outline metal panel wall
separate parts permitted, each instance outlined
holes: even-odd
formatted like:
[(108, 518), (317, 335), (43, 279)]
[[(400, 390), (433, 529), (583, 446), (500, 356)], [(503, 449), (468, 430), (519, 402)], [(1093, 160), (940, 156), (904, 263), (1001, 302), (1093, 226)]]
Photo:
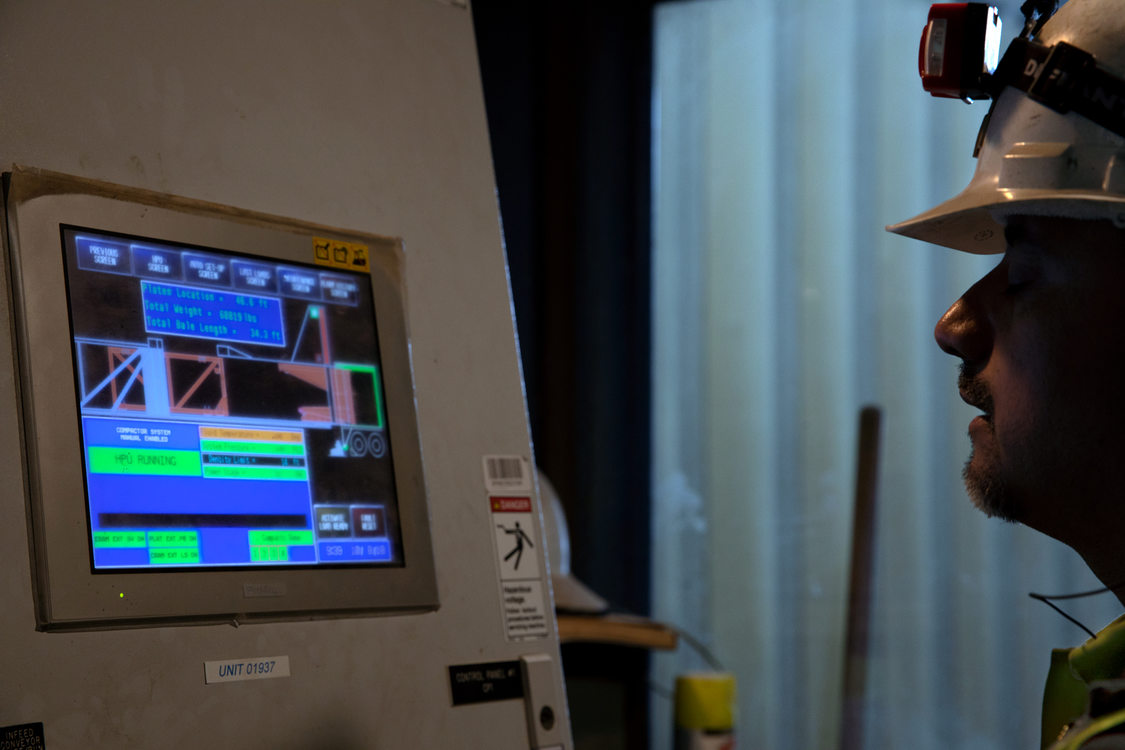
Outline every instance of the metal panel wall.
[[(518, 699), (452, 707), (447, 666), (548, 654), (559, 695), (563, 695), (556, 634), (522, 643), (505, 638), (494, 535), (482, 470), (483, 454), (531, 455), (470, 12), (459, 0), (266, 1), (158, 3), (124, 0), (96, 4), (50, 1), (0, 4), (0, 163), (25, 165), (404, 239), (413, 356), (441, 609), (425, 615), (228, 626), (174, 627), (75, 633), (35, 632), (8, 306), (0, 307), (0, 695), (0, 727), (43, 722), (47, 748), (145, 747), (400, 748), (476, 747), (525, 748), (530, 745), (524, 703)], [(293, 673), (290, 678), (204, 685), (203, 661), (267, 654), (289, 654)], [(542, 543), (534, 549), (548, 590)]]

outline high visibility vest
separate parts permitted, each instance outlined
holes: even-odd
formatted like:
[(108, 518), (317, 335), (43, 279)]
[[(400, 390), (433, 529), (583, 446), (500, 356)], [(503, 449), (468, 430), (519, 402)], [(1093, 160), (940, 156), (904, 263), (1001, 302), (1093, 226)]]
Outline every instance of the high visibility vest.
[(1044, 692), (1041, 749), (1046, 750), (1076, 750), (1092, 739), (1122, 732), (1121, 747), (1125, 748), (1125, 637), (1125, 614), (1104, 628), (1094, 637), (1074, 649), (1054, 649)]

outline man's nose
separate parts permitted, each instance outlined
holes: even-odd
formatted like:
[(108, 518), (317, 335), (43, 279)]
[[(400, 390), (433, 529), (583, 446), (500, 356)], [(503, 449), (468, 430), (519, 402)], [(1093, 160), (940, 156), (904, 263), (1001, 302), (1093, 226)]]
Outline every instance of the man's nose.
[(934, 334), (939, 347), (947, 353), (958, 357), (968, 363), (984, 363), (991, 352), (993, 338), (992, 321), (985, 304), (985, 296), (992, 274), (989, 274), (970, 289), (949, 308), (941, 317), (935, 327)]

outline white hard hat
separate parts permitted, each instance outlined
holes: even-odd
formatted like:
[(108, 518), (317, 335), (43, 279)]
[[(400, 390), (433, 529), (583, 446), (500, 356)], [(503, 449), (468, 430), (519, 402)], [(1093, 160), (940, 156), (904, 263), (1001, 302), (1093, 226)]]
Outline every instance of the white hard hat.
[[(887, 227), (888, 231), (980, 255), (1005, 251), (1003, 230), (1007, 217), (1017, 214), (1112, 220), (1125, 227), (1125, 139), (1073, 110), (1063, 114), (1030, 98), (1027, 93), (1008, 85), (995, 102), (980, 147), (976, 171), (968, 186), (958, 195), (913, 218)], [(1064, 42), (1093, 56), (1099, 70), (1125, 79), (1125, 6), (1118, 0), (1071, 0), (1047, 21), (1034, 41), (1049, 47)], [(1113, 104), (1119, 111), (1125, 109), (1125, 97)]]
[(572, 575), (570, 561), (570, 544), (568, 528), (562, 504), (553, 485), (541, 469), (537, 473), (543, 510), (548, 559), (551, 571), (552, 585), (556, 609), (563, 611), (586, 613), (602, 613), (608, 609), (608, 602)]

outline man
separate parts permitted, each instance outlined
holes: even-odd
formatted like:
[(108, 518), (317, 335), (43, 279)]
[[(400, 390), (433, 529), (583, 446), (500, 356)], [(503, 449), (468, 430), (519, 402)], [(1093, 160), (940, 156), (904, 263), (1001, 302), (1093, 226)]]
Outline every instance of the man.
[(1125, 232), (1110, 223), (1061, 217), (1016, 215), (1008, 219), (1004, 233), (1008, 246), (1002, 261), (958, 300), (940, 320), (934, 332), (941, 348), (962, 359), (961, 396), (983, 413), (970, 424), (973, 452), (965, 471), (966, 485), (975, 504), (987, 514), (1023, 523), (1071, 545), (1108, 586), (1125, 580), (1125, 504), (1106, 502), (1125, 486), (1125, 446), (1125, 324)]
[[(1040, 27), (1030, 22), (1023, 38), (1014, 42), (991, 83), (994, 104), (983, 130), (975, 176), (963, 193), (914, 218), (888, 228), (894, 232), (974, 253), (1004, 253), (1000, 263), (951, 306), (935, 327), (939, 346), (963, 361), (959, 387), (963, 399), (982, 412), (968, 425), (973, 449), (964, 473), (971, 500), (985, 513), (1025, 524), (1070, 545), (1125, 604), (1125, 4), (1118, 0), (1072, 0)], [(1125, 616), (1079, 648), (1055, 653), (1044, 702), (1043, 748), (1125, 748)]]

